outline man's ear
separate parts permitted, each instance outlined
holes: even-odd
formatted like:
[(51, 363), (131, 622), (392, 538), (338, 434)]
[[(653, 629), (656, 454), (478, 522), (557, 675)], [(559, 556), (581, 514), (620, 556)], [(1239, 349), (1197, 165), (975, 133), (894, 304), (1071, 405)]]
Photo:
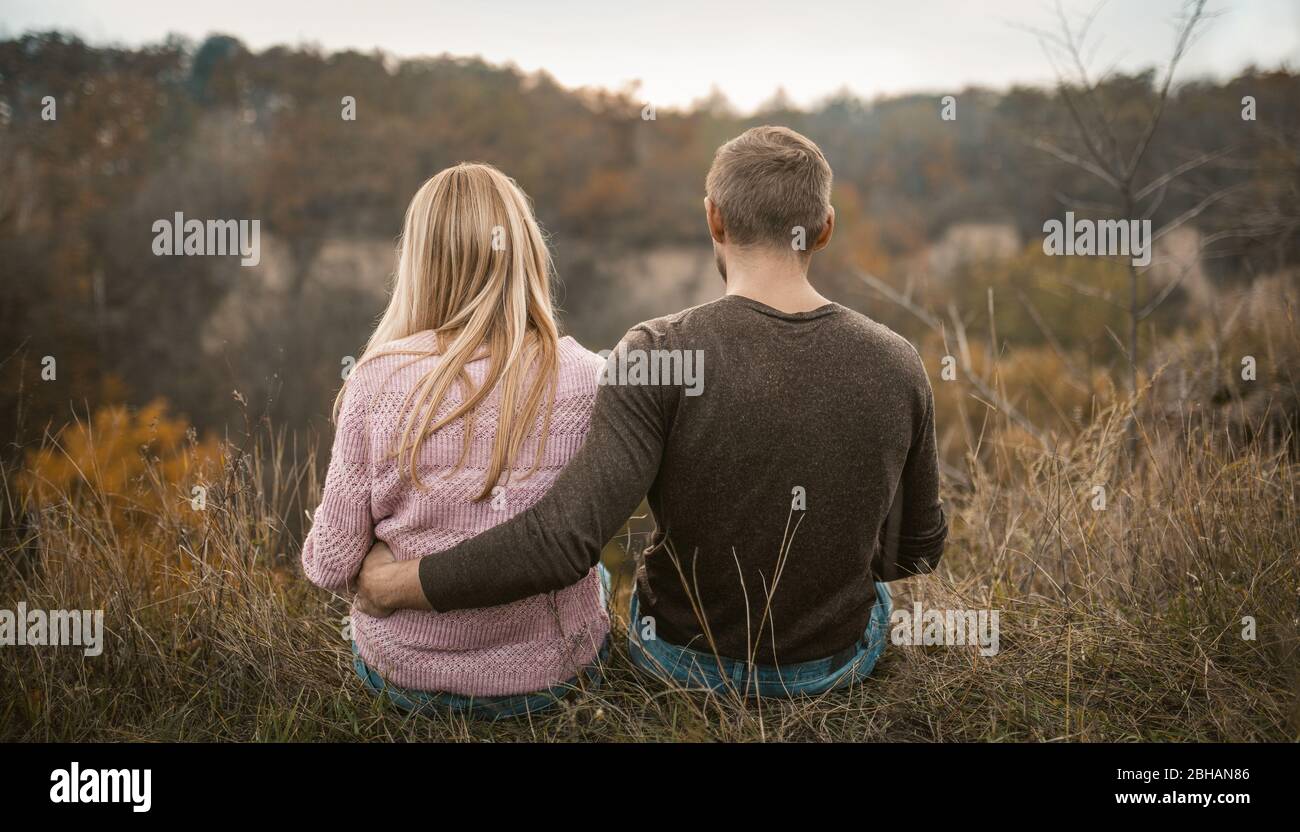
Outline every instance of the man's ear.
[(713, 240), (718, 243), (726, 243), (726, 237), (725, 227), (720, 209), (707, 195), (704, 200), (706, 212), (706, 218), (710, 233)]
[(827, 246), (832, 236), (835, 222), (835, 209), (831, 206), (822, 230), (818, 237), (814, 242), (810, 250), (813, 251), (819, 251)]

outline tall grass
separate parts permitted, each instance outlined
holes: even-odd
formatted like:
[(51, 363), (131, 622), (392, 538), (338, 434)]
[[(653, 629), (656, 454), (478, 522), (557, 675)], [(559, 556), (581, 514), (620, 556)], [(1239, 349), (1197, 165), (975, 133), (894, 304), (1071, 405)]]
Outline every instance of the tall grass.
[[(1295, 740), (1300, 738), (1300, 521), (1291, 437), (1272, 445), (1236, 443), (1209, 420), (1145, 424), (1140, 464), (1124, 458), (1123, 410), (1111, 409), (1052, 450), (993, 439), (970, 456), (962, 481), (946, 489), (953, 533), (938, 573), (896, 584), (896, 607), (1001, 610), (1000, 653), (985, 657), (975, 647), (890, 645), (871, 679), (849, 690), (795, 701), (751, 701), (666, 688), (633, 670), (624, 649), (627, 585), (615, 591), (613, 647), (600, 689), (579, 692), (554, 713), (492, 724), (455, 716), (411, 717), (368, 694), (353, 675), (344, 625), (348, 602), (308, 586), (297, 557), (307, 511), (319, 498), (316, 460), (291, 437), (251, 428), (245, 441), (222, 443), (216, 456), (191, 438), (162, 456), (148, 441), (126, 479), (74, 466), (75, 476), (51, 479), (29, 454), (25, 470), (3, 473), (4, 515), (0, 608), (104, 609), (107, 634), (103, 655), (91, 658), (73, 647), (0, 647), (0, 738), (7, 740), (582, 740), (1024, 740)], [(191, 487), (202, 481), (207, 505), (196, 511)], [(48, 454), (68, 453), (63, 437), (46, 442)], [(1255, 620), (1256, 639), (1242, 638), (1247, 616)], [(1106, 508), (1096, 509), (1096, 485), (1105, 488)]]

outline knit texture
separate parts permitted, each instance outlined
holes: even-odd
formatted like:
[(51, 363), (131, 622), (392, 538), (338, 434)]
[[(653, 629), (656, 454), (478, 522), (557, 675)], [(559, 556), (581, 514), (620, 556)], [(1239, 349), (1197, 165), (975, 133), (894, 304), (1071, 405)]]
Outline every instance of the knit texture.
[[(538, 426), (501, 480), (495, 497), (476, 502), (489, 465), (499, 411), (499, 390), (493, 390), (478, 407), (467, 459), (453, 474), (465, 444), (465, 419), (458, 419), (425, 439), (417, 461), (423, 490), (402, 475), (393, 453), (410, 409), (406, 395), (439, 358), (388, 354), (358, 366), (347, 381), (322, 498), (301, 555), (305, 574), (315, 585), (345, 593), (375, 539), (386, 542), (400, 561), (442, 552), (534, 505), (586, 439), (602, 360), (566, 336), (559, 344), (559, 377), (544, 455), (535, 473), (525, 478), (536, 457)], [(482, 697), (539, 691), (572, 678), (595, 657), (608, 633), (609, 619), (601, 601), (599, 576), (593, 568), (578, 582), (563, 589), (498, 606), (441, 613), (401, 609), (380, 620), (352, 608), (353, 637), (363, 660), (391, 683), (406, 688)], [(395, 342), (395, 347), (432, 351), (436, 337), (429, 331)], [(485, 355), (466, 364), (475, 383), (481, 383), (489, 363)], [(451, 411), (460, 400), (458, 389), (442, 403), (434, 419)]]

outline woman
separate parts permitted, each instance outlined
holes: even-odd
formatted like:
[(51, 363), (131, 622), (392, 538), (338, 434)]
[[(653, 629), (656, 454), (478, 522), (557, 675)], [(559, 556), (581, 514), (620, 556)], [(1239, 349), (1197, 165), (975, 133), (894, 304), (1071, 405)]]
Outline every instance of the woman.
[[(488, 164), (461, 164), (441, 172), (420, 187), (406, 213), (394, 290), (387, 309), (335, 402), (336, 434), (321, 504), (302, 552), (303, 569), (314, 584), (339, 592), (347, 591), (374, 540), (388, 544), (397, 559), (413, 559), (448, 548), (499, 523), (534, 503), (584, 442), (602, 360), (557, 331), (551, 295), (551, 259), (527, 198), (513, 181)], [(545, 708), (589, 673), (609, 634), (600, 573), (595, 570), (567, 589), (497, 607), (444, 613), (403, 610), (381, 620), (352, 609), (355, 669), (367, 685), (408, 709), (512, 715)]]

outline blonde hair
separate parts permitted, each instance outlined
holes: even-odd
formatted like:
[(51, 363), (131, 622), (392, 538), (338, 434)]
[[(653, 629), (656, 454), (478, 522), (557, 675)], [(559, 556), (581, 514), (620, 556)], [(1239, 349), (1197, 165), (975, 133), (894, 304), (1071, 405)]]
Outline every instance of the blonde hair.
[(815, 240), (820, 236), (829, 213), (832, 184), (832, 171), (820, 148), (810, 139), (789, 128), (766, 125), (752, 128), (718, 148), (706, 179), (706, 194), (720, 210), (729, 237), (741, 246), (754, 244), (789, 248), (792, 232), (797, 226), (805, 229), (808, 240)]
[[(424, 183), (414, 196), (406, 213), (392, 298), (352, 372), (376, 356), (413, 355), (410, 364), (435, 354), (442, 357), (407, 394), (408, 414), (393, 452), (418, 488), (423, 486), (416, 466), (419, 450), (426, 437), (463, 416), (466, 420), (463, 449), (455, 471), (465, 464), (471, 446), (476, 408), (495, 387), (500, 386), (500, 406), (490, 464), (478, 501), (491, 496), (492, 488), (516, 458), (542, 410), (544, 419), (533, 465), (525, 477), (536, 471), (545, 449), (558, 375), (558, 332), (551, 296), (552, 260), (528, 198), (511, 178), (489, 165), (464, 163), (445, 169)], [(391, 347), (390, 343), (427, 329), (436, 333), (436, 350)], [(486, 348), (489, 364), (481, 385), (475, 386), (465, 366)], [(462, 392), (460, 403), (435, 423), (433, 416), (457, 382)], [(346, 381), (335, 402), (335, 418), (347, 388)]]

